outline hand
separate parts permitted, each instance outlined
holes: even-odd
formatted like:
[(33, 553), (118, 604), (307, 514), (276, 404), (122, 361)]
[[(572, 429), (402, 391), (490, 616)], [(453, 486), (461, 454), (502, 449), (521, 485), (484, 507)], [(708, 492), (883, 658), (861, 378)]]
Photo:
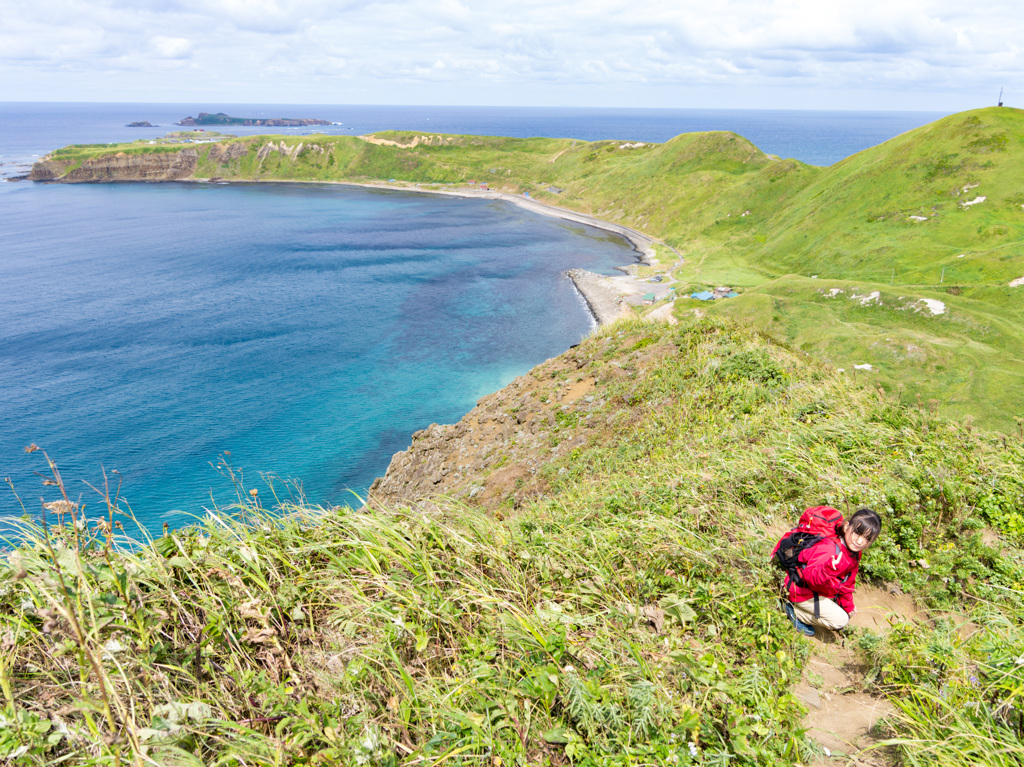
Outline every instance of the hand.
[(848, 614), (851, 619), (857, 612), (857, 610), (854, 606)]

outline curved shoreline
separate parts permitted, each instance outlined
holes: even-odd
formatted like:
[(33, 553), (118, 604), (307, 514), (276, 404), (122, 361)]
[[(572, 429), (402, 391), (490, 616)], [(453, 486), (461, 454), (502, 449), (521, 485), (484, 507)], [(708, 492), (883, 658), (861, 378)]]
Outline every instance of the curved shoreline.
[[(631, 313), (625, 297), (634, 299), (649, 292), (663, 292), (656, 288), (641, 283), (633, 277), (635, 264), (653, 266), (656, 262), (655, 244), (667, 249), (676, 255), (676, 265), (683, 262), (681, 254), (671, 246), (630, 227), (603, 220), (597, 217), (540, 201), (527, 196), (494, 190), (474, 188), (443, 189), (425, 188), (416, 182), (396, 183), (343, 180), (282, 179), (252, 179), (186, 176), (181, 178), (118, 179), (105, 177), (102, 181), (145, 181), (158, 183), (169, 181), (215, 184), (312, 184), (348, 186), (362, 189), (505, 201), (533, 213), (593, 227), (622, 237), (632, 245), (636, 260), (633, 264), (616, 267), (626, 273), (620, 277), (609, 277), (576, 268), (564, 272), (581, 295), (588, 310), (598, 325), (604, 325)], [(59, 178), (42, 177), (34, 180), (61, 183)]]
[(677, 250), (669, 245), (634, 229), (600, 219), (596, 217), (519, 195), (491, 190), (467, 189), (452, 190), (423, 188), (417, 185), (410, 186), (394, 184), (348, 181), (276, 179), (227, 179), (215, 177), (185, 179), (181, 181), (204, 183), (222, 183), (226, 184), (245, 183), (321, 184), (349, 186), (368, 189), (454, 197), (502, 200), (539, 214), (587, 225), (620, 235), (632, 244), (638, 255), (638, 261), (645, 265), (651, 265), (650, 258), (653, 254), (653, 246), (657, 244), (667, 248), (681, 258)]
[[(205, 179), (193, 178), (191, 182), (212, 183), (279, 183), (340, 185), (368, 189), (465, 198), (501, 200), (538, 214), (582, 224), (617, 234), (627, 240), (633, 247), (638, 263), (649, 266), (653, 265), (654, 245), (658, 244), (671, 250), (682, 263), (683, 258), (675, 248), (629, 227), (606, 221), (587, 214), (581, 213), (515, 194), (489, 190), (460, 189), (456, 190), (431, 189), (393, 184), (346, 181), (309, 181), (270, 179), (265, 180)], [(611, 277), (573, 267), (564, 272), (581, 296), (587, 308), (598, 325), (605, 325), (633, 313), (624, 297), (644, 295), (648, 290), (636, 282), (627, 267), (622, 267), (626, 274), (620, 277)]]

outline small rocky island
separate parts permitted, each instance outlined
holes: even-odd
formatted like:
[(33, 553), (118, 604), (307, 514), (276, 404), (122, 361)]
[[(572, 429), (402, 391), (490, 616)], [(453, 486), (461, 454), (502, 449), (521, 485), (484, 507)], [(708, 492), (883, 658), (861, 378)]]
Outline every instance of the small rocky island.
[(149, 121), (137, 121), (129, 123), (125, 127), (134, 128), (143, 128), (160, 127), (152, 125)]
[(174, 124), (181, 126), (229, 125), (244, 126), (300, 127), (304, 126), (331, 125), (330, 121), (311, 118), (275, 118), (269, 119), (234, 117), (229, 116), (224, 113), (209, 114), (201, 111), (196, 118), (189, 116)]

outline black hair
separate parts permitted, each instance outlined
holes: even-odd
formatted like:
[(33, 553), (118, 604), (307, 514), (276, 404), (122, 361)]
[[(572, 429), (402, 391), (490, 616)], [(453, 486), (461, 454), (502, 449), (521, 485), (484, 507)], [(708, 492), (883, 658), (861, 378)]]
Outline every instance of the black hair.
[(869, 543), (874, 541), (881, 532), (882, 524), (881, 518), (879, 514), (870, 508), (862, 508), (855, 512), (843, 526), (844, 530), (848, 530), (867, 539)]

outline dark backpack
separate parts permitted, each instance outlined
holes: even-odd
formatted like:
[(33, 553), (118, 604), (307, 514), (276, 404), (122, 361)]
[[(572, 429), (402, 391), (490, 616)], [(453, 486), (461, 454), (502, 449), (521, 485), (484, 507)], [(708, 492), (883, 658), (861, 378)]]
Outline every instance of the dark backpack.
[(833, 508), (825, 506), (807, 508), (800, 518), (798, 525), (783, 536), (777, 544), (772, 555), (773, 561), (789, 575), (790, 581), (801, 587), (805, 586), (802, 576), (804, 564), (798, 559), (801, 553), (825, 538), (831, 538), (835, 542), (837, 554), (839, 553), (839, 544), (835, 539), (837, 535), (837, 529), (844, 521), (841, 513)]

